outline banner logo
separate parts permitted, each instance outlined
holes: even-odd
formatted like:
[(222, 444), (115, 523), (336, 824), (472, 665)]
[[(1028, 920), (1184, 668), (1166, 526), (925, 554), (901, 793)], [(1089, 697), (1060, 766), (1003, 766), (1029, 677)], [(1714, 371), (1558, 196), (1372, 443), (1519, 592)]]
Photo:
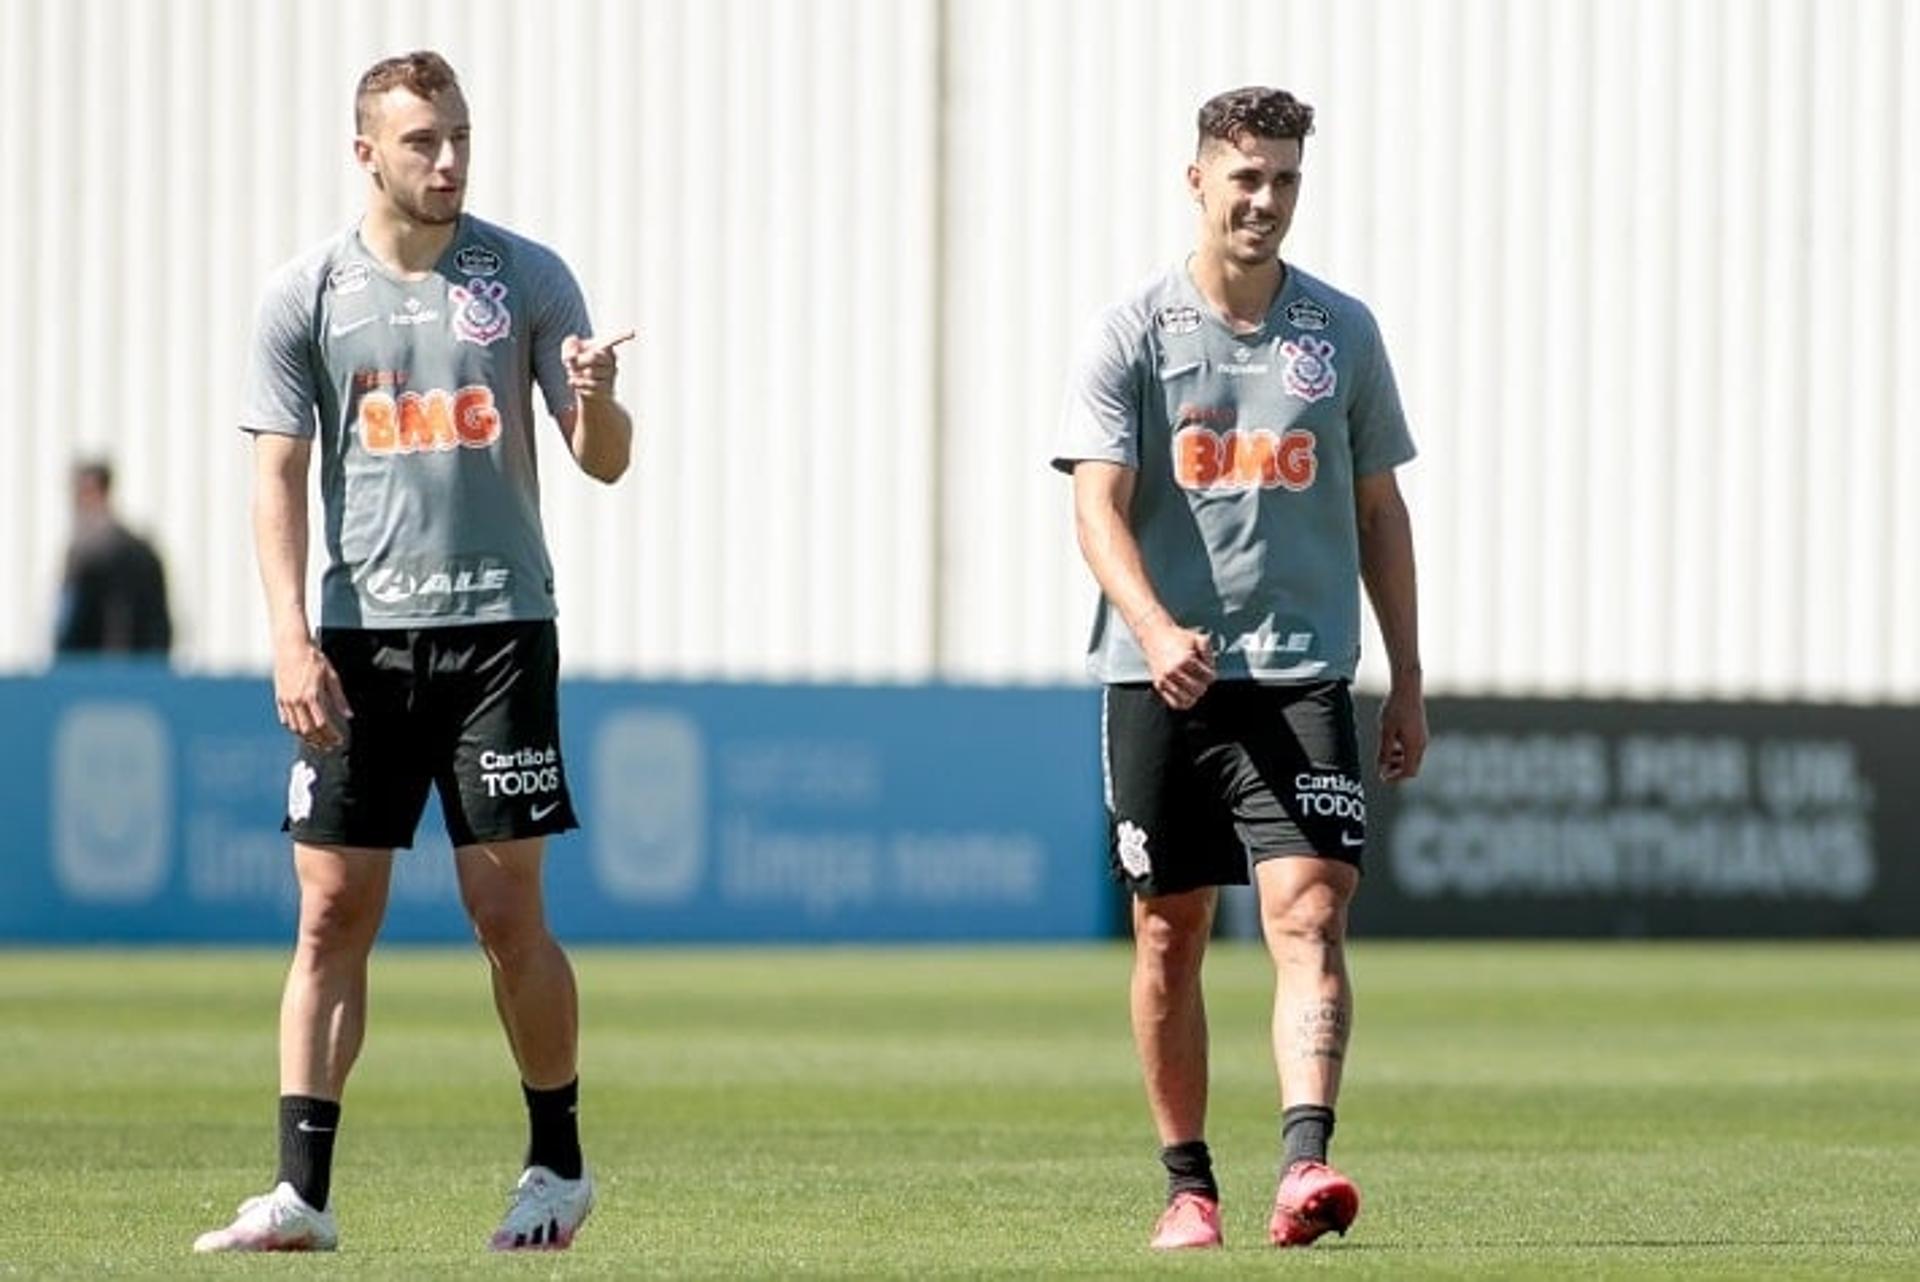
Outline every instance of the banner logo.
[(74, 705), (59, 721), (53, 741), (54, 868), (60, 885), (78, 901), (127, 904), (149, 901), (163, 890), (169, 869), (173, 790), (171, 740), (166, 726), (155, 709), (138, 702), (87, 702)]

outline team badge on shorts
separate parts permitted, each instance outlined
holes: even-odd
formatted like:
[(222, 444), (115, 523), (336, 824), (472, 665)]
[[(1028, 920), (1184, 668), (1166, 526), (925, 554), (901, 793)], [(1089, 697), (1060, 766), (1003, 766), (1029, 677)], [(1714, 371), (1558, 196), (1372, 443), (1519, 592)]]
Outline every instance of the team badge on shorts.
[(450, 327), (455, 339), (486, 347), (510, 334), (511, 319), (505, 303), (508, 288), (504, 281), (470, 277), (466, 286), (452, 286), (449, 290), (449, 299), (454, 309)]
[(295, 761), (290, 772), (287, 804), (288, 818), (294, 822), (303, 822), (311, 816), (313, 801), (313, 787), (318, 777), (317, 772), (306, 761)]
[(1116, 828), (1116, 849), (1119, 862), (1128, 875), (1136, 879), (1148, 876), (1151, 872), (1151, 862), (1147, 847), (1147, 833), (1132, 821), (1122, 821)]
[(1332, 362), (1335, 351), (1332, 342), (1305, 334), (1297, 340), (1288, 340), (1280, 345), (1286, 361), (1282, 374), (1284, 389), (1291, 395), (1310, 403), (1332, 396), (1336, 385), (1337, 375)]

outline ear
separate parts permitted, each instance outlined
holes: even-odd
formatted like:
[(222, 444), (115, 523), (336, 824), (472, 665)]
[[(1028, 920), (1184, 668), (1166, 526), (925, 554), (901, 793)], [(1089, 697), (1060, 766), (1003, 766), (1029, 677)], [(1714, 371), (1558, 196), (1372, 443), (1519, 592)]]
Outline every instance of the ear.
[(1187, 166), (1186, 175), (1186, 180), (1191, 195), (1196, 204), (1204, 208), (1203, 172), (1197, 163), (1191, 163)]
[(373, 162), (374, 156), (374, 149), (372, 141), (364, 135), (357, 135), (353, 141), (353, 150), (356, 164), (370, 174), (377, 172)]

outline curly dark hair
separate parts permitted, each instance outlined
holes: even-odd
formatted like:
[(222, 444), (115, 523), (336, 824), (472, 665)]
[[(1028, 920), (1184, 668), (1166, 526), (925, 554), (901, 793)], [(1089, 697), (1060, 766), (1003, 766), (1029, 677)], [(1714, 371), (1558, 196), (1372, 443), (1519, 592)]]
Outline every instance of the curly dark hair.
[(1235, 143), (1242, 134), (1251, 134), (1259, 138), (1304, 140), (1313, 131), (1314, 109), (1286, 91), (1262, 86), (1250, 86), (1217, 94), (1199, 108), (1197, 152), (1204, 152), (1210, 143)]
[(450, 64), (436, 52), (422, 50), (383, 59), (370, 67), (360, 79), (355, 96), (355, 131), (366, 135), (373, 125), (373, 101), (393, 87), (403, 86), (423, 98), (429, 99), (442, 91), (459, 87), (456, 73)]

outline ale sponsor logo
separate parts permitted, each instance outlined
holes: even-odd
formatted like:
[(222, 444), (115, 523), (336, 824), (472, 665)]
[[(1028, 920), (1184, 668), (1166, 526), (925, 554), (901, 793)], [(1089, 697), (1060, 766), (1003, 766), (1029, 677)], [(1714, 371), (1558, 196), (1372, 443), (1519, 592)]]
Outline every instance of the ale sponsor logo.
[(454, 599), (503, 596), (510, 591), (512, 573), (505, 564), (490, 558), (434, 564), (386, 562), (369, 571), (361, 581), (361, 589), (368, 598), (388, 606), (397, 606), (420, 601), (430, 608), (443, 605)]

